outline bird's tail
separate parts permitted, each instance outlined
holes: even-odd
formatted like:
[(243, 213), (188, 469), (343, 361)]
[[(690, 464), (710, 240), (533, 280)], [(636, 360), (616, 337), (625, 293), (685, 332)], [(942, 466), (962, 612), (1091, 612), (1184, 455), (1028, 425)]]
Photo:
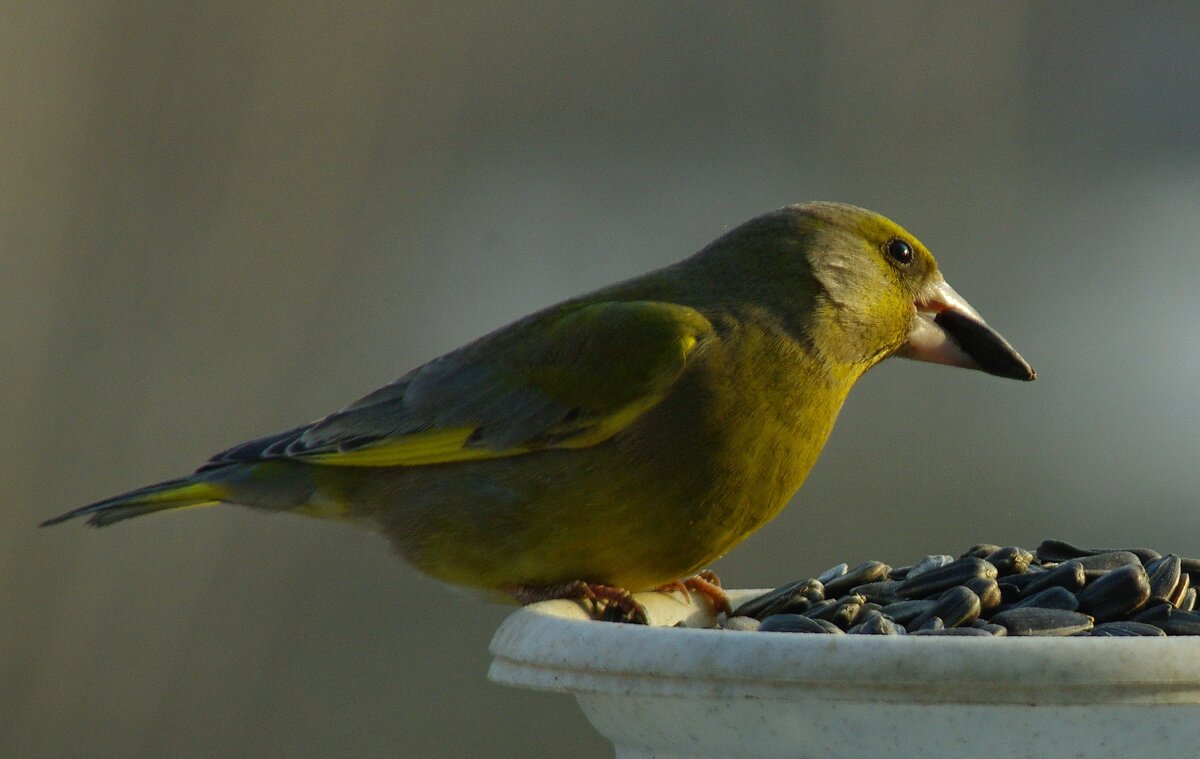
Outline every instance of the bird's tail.
[(78, 508), (43, 522), (41, 526), (53, 525), (81, 516), (90, 515), (88, 524), (99, 527), (142, 515), (156, 512), (193, 506), (211, 505), (221, 501), (228, 495), (226, 488), (218, 484), (189, 477), (167, 481), (141, 488)]

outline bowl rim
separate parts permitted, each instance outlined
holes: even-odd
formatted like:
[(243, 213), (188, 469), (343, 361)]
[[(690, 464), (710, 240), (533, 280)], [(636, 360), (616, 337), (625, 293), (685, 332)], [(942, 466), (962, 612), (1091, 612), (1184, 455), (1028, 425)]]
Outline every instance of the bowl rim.
[[(489, 649), (495, 658), (488, 675), (495, 681), (527, 687), (571, 692), (676, 695), (686, 692), (764, 697), (819, 691), (823, 698), (882, 701), (1036, 704), (1155, 703), (1200, 703), (1200, 637), (1117, 638), (897, 636), (831, 635), (750, 632), (697, 628), (716, 621), (705, 599), (695, 598), (686, 604), (679, 595), (651, 593), (636, 595), (650, 613), (651, 627), (591, 621), (577, 603), (565, 601), (542, 602), (510, 614), (495, 634)], [(735, 603), (766, 591), (729, 590)]]

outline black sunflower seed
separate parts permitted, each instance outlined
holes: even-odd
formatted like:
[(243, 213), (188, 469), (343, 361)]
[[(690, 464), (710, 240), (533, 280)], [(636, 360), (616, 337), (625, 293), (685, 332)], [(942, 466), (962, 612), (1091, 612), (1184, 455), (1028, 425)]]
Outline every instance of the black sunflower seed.
[(840, 563), (819, 574), (816, 579), (823, 584), (831, 581), (845, 575), (848, 571), (848, 564), (844, 563)]
[(887, 564), (877, 561), (868, 561), (860, 564), (844, 574), (825, 583), (825, 591), (826, 597), (835, 597), (847, 592), (857, 586), (887, 579), (890, 568)]
[(993, 633), (987, 630), (971, 627), (952, 628), (927, 629), (915, 631), (908, 634), (916, 636), (959, 636), (992, 637)]
[(911, 574), (898, 589), (898, 594), (907, 598), (920, 598), (929, 597), (976, 578), (995, 579), (998, 574), (996, 568), (984, 560), (974, 557), (956, 560), (938, 568), (932, 569), (915, 576)]
[(985, 558), (990, 554), (1001, 549), (1001, 546), (987, 543), (981, 543), (973, 546), (958, 557), (960, 558), (974, 557), (979, 558)]
[(1092, 582), (1077, 594), (1080, 610), (1092, 616), (1100, 622), (1108, 621), (1124, 616), (1141, 608), (1150, 597), (1150, 585), (1145, 569), (1139, 564), (1122, 566), (1108, 572)]
[(904, 634), (904, 629), (878, 611), (869, 611), (860, 617), (860, 622), (846, 632), (853, 634), (884, 635), (893, 635)]
[(993, 615), (992, 621), (1007, 628), (1010, 636), (1067, 636), (1093, 627), (1093, 620), (1088, 615), (1073, 611), (1029, 607), (1020, 609), (1012, 609)]
[(1013, 604), (1011, 608), (1027, 608), (1031, 607), (1075, 611), (1079, 609), (1079, 601), (1076, 594), (1060, 586), (1054, 586), (1030, 595)]
[(1002, 599), (1001, 592), (996, 579), (979, 577), (966, 582), (962, 586), (974, 592), (979, 597), (982, 610), (993, 609), (1001, 603)]
[(840, 563), (816, 577), (786, 584), (746, 602), (720, 624), (724, 629), (831, 634), (904, 635), (1135, 637), (1200, 634), (1200, 612), (1195, 611), (1200, 595), (1196, 586), (1200, 578), (1200, 561), (1143, 548), (1117, 549), (1084, 548), (1061, 541), (1046, 540), (1033, 553), (1017, 546), (978, 543), (956, 559), (947, 554), (929, 554), (912, 565), (893, 568), (880, 561), (865, 561), (852, 568)]
[(1034, 558), (1032, 553), (1022, 548), (1015, 546), (1007, 546), (995, 550), (983, 558), (996, 567), (1000, 576), (1023, 574), (1027, 571)]
[(1123, 566), (1141, 566), (1141, 560), (1133, 552), (1121, 550), (1123, 551), (1110, 551), (1094, 554), (1076, 559), (1083, 566), (1088, 579), (1094, 579), (1110, 571)]
[(1175, 592), (1183, 575), (1180, 557), (1173, 554), (1168, 555), (1146, 564), (1145, 569), (1149, 579), (1150, 591), (1150, 598), (1158, 601), (1171, 602), (1175, 596)]
[(759, 619), (778, 613), (799, 613), (805, 611), (815, 603), (824, 599), (824, 588), (819, 580), (807, 579), (786, 584), (767, 593), (745, 602), (734, 610), (733, 616), (747, 616)]
[(1126, 620), (1106, 622), (1095, 626), (1088, 634), (1094, 637), (1158, 637), (1165, 636), (1166, 632), (1160, 628), (1149, 624)]
[(762, 632), (813, 633), (825, 634), (829, 631), (814, 620), (799, 614), (775, 614), (766, 617), (761, 622), (758, 630)]
[(1069, 590), (1074, 591), (1083, 587), (1087, 580), (1085, 569), (1078, 559), (1072, 559), (1062, 563), (1053, 569), (1039, 576), (1023, 588), (1023, 595), (1033, 594), (1050, 587), (1063, 587)]

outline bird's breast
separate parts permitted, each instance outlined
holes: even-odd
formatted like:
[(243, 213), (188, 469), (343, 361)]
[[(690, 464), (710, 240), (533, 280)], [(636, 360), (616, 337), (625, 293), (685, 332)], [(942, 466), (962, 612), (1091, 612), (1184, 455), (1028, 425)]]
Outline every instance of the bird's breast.
[(767, 331), (741, 329), (735, 337), (707, 347), (706, 353), (682, 376), (674, 391), (633, 426), (621, 444), (662, 490), (679, 500), (693, 539), (704, 543), (708, 562), (776, 515), (802, 484), (827, 439), (848, 390), (848, 384), (832, 377), (798, 346)]

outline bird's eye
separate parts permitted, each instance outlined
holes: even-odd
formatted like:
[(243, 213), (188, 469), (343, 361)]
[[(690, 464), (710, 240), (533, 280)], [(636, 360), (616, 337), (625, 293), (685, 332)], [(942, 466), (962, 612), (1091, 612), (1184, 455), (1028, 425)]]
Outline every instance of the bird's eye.
[(910, 245), (902, 239), (896, 238), (891, 240), (886, 244), (885, 249), (888, 255), (897, 262), (901, 264), (907, 264), (911, 262), (913, 258), (913, 251)]

